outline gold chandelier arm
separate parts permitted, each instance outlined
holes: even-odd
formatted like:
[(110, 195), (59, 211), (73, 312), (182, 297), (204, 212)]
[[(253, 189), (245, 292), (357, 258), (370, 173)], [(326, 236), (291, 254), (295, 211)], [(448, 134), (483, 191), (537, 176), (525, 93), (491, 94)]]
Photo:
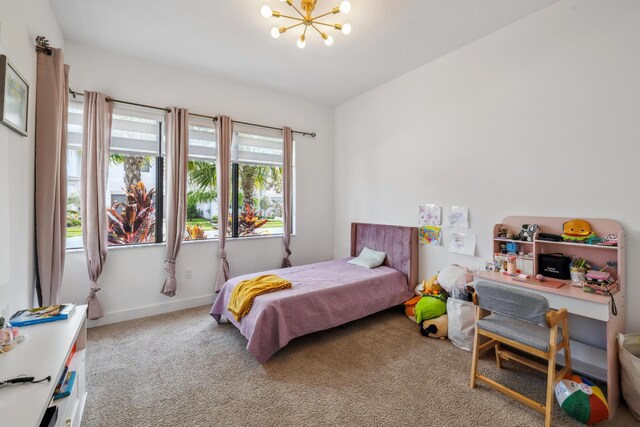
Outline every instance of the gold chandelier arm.
[(306, 17), (299, 9), (294, 6), (292, 2), (288, 1), (287, 0), (287, 4), (293, 8), (304, 20)]
[(310, 19), (314, 20), (324, 17), (328, 15), (334, 14), (337, 12), (331, 11), (317, 16)]
[(302, 23), (304, 22), (299, 22), (301, 23), (298, 23), (294, 25), (287, 27), (286, 27), (285, 31), (287, 31), (293, 28), (297, 27), (304, 24)]
[(322, 36), (323, 34), (315, 25), (315, 23), (310, 26), (312, 27)]
[(335, 25), (337, 24), (331, 24), (320, 22), (314, 20), (313, 23), (318, 25), (322, 25), (334, 28), (336, 28)]
[(298, 21), (304, 21), (304, 19), (297, 17), (286, 15), (280, 14), (279, 17), (286, 18)]

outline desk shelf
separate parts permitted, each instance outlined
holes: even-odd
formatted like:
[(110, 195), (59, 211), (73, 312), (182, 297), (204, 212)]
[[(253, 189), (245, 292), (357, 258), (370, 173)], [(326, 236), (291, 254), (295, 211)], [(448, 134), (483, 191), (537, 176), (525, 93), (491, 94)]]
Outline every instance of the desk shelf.
[[(537, 260), (539, 254), (563, 252), (564, 256), (585, 258), (591, 265), (604, 266), (610, 261), (617, 262), (617, 268), (608, 270), (618, 283), (618, 291), (613, 295), (617, 309), (617, 315), (612, 315), (612, 297), (584, 292), (581, 287), (575, 287), (570, 280), (562, 280), (565, 284), (559, 288), (544, 287), (533, 283), (524, 283), (498, 272), (481, 272), (475, 275), (475, 280), (486, 280), (496, 283), (524, 288), (547, 298), (551, 308), (567, 308), (568, 312), (581, 322), (580, 327), (593, 321), (603, 322), (597, 332), (600, 342), (606, 343), (602, 349), (572, 339), (572, 365), (575, 371), (607, 382), (607, 398), (609, 406), (610, 420), (614, 416), (620, 400), (619, 371), (616, 335), (625, 332), (625, 238), (624, 231), (618, 222), (606, 219), (587, 219), (597, 236), (613, 234), (618, 238), (618, 246), (608, 246), (569, 242), (557, 242), (538, 239), (539, 232), (561, 234), (563, 229), (563, 224), (574, 218), (510, 216), (503, 219), (501, 223), (494, 226), (493, 235), (493, 245), (494, 253), (499, 253), (501, 244), (512, 242), (520, 245), (519, 251), (533, 254), (534, 274), (539, 271)], [(498, 237), (498, 229), (505, 225), (512, 233), (520, 230), (523, 224), (537, 224), (541, 229), (534, 235), (532, 243)]]

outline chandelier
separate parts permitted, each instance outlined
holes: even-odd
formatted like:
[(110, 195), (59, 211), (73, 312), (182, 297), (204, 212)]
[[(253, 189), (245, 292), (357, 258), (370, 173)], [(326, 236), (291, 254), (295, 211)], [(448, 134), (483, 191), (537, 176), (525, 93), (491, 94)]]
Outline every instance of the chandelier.
[(262, 16), (266, 18), (274, 17), (290, 19), (298, 22), (290, 26), (273, 27), (271, 33), (272, 37), (277, 38), (282, 34), (289, 30), (300, 26), (304, 26), (304, 30), (298, 39), (297, 44), (299, 48), (304, 48), (306, 44), (306, 35), (307, 31), (310, 27), (317, 32), (324, 41), (327, 46), (333, 45), (333, 37), (320, 30), (318, 26), (332, 27), (334, 29), (339, 30), (346, 35), (350, 34), (351, 30), (351, 25), (347, 23), (341, 24), (332, 24), (318, 21), (318, 19), (331, 15), (340, 13), (347, 14), (351, 9), (351, 5), (349, 1), (342, 1), (339, 7), (334, 7), (331, 11), (312, 17), (312, 13), (315, 9), (317, 0), (301, 0), (301, 7), (302, 11), (295, 6), (291, 0), (279, 0), (285, 2), (295, 10), (299, 16), (290, 16), (273, 10), (267, 5), (262, 6), (261, 11)]

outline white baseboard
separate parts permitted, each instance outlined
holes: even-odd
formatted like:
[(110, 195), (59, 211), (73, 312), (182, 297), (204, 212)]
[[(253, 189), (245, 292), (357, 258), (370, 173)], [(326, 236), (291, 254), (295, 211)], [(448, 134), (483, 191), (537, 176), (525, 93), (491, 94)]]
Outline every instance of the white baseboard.
[(104, 313), (103, 317), (97, 320), (88, 320), (87, 327), (89, 328), (141, 318), (155, 315), (162, 314), (205, 305), (212, 305), (215, 299), (216, 294), (209, 294), (207, 295), (173, 301), (165, 303), (146, 306), (112, 312), (108, 313)]

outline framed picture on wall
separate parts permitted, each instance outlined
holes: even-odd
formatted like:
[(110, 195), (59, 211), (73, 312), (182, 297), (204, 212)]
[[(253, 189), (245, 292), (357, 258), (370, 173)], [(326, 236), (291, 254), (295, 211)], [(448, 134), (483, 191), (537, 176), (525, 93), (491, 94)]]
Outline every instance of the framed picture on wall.
[(26, 81), (7, 59), (6, 55), (0, 55), (0, 122), (21, 135), (27, 136), (28, 126), (28, 113), (29, 85)]

